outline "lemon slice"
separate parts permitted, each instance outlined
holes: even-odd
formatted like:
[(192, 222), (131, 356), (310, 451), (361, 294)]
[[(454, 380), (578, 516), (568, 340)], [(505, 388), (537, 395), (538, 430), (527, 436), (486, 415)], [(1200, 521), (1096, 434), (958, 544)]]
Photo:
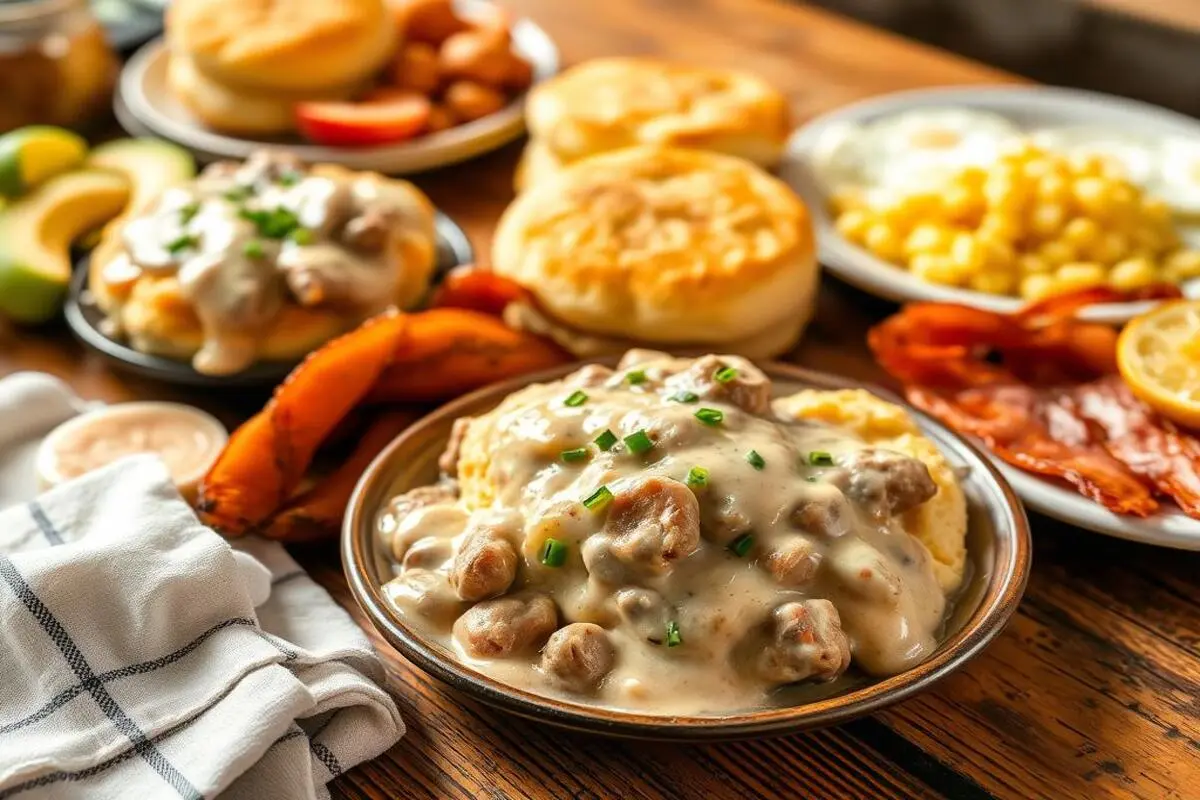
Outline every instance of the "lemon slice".
[(1117, 350), (1118, 365), (1121, 374), (1133, 393), (1165, 417), (1188, 427), (1200, 428), (1200, 301), (1177, 301), (1162, 305), (1130, 322), (1119, 338)]

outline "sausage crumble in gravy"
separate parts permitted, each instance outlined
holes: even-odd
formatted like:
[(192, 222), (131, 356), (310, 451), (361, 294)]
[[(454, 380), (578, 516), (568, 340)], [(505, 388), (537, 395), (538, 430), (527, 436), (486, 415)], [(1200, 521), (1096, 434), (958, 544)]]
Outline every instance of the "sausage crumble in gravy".
[(911, 532), (916, 513), (940, 493), (959, 492), (937, 451), (937, 482), (923, 459), (874, 446), (852, 430), (795, 416), (785, 399), (772, 403), (770, 380), (752, 364), (733, 355), (680, 359), (649, 351), (630, 351), (615, 371), (592, 364), (557, 382), (527, 387), (484, 416), (459, 420), (442, 464), (444, 481), (395, 497), (378, 517), (378, 536), (394, 558), (396, 577), (383, 588), (393, 605), (409, 622), (475, 668), (515, 687), (643, 713), (678, 714), (722, 713), (764, 706), (775, 689), (788, 683), (833, 681), (854, 664), (867, 674), (883, 676), (901, 672), (932, 654), (948, 604), (927, 545)]

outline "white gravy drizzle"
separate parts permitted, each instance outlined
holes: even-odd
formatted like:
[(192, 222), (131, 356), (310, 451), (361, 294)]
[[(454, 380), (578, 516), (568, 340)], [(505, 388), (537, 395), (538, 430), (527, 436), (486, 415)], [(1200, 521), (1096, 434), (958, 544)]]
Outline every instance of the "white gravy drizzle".
[(286, 154), (263, 151), (242, 164), (227, 162), (212, 165), (193, 182), (166, 190), (155, 203), (123, 227), (124, 250), (104, 268), (103, 278), (117, 284), (131, 282), (144, 275), (178, 279), (181, 296), (191, 304), (203, 330), (203, 345), (192, 361), (196, 371), (217, 375), (238, 372), (256, 360), (261, 339), (287, 304), (343, 310), (351, 323), (390, 306), (397, 292), (402, 265), (386, 245), (403, 206), (387, 196), (370, 177), (335, 177), (317, 174)]
[[(866, 468), (810, 466), (808, 454), (827, 452), (840, 463), (869, 447), (851, 432), (821, 423), (780, 419), (764, 408), (756, 414), (712, 396), (681, 403), (667, 398), (688, 387), (699, 361), (672, 359), (640, 364), (648, 380), (632, 386), (621, 369), (600, 385), (582, 385), (588, 400), (575, 408), (563, 403), (587, 378), (585, 373), (518, 391), (492, 412), (471, 422), (487, 438), (490, 460), (484, 476), (495, 492), (491, 510), (472, 509), (450, 496), (428, 505), (403, 494), (379, 515), (377, 532), (382, 545), (396, 554), (396, 578), (384, 586), (385, 594), (410, 623), (470, 665), (513, 686), (607, 706), (656, 714), (711, 714), (763, 707), (780, 683), (756, 673), (751, 664), (766, 645), (753, 637), (777, 607), (790, 602), (824, 598), (836, 607), (854, 664), (870, 675), (892, 675), (918, 663), (933, 653), (947, 606), (924, 545), (904, 530), (898, 514), (875, 515), (861, 502), (842, 503), (849, 513), (824, 532), (798, 528), (791, 510), (812, 500), (821, 508), (846, 496), (837, 485), (857, 476), (862, 493), (869, 497), (883, 477)], [(473, 604), (459, 600), (451, 581), (455, 555), (463, 546), (469, 521), (500, 509), (515, 513), (519, 562), (515, 581), (504, 596), (523, 590), (547, 593), (558, 607), (558, 627), (575, 622), (595, 622), (606, 630), (616, 661), (595, 692), (582, 697), (557, 687), (539, 663), (537, 647), (503, 658), (474, 657), (451, 625)], [(581, 502), (602, 485), (615, 492), (648, 475), (684, 481), (692, 466), (708, 469), (708, 486), (694, 490), (700, 507), (701, 537), (698, 548), (661, 574), (634, 574), (612, 582), (590, 575), (580, 555), (585, 541), (602, 533), (611, 508), (587, 510)], [(658, 591), (683, 640), (674, 647), (616, 611), (617, 592), (633, 587)], [(785, 586), (770, 572), (770, 553), (788, 543), (808, 545), (819, 565), (802, 585)], [(591, 442), (607, 428), (620, 438), (645, 429), (655, 445), (648, 453), (634, 456), (623, 443), (605, 453)], [(737, 532), (721, 526), (722, 507), (732, 508), (753, 539), (749, 551), (739, 558), (729, 547)], [(538, 560), (548, 535), (568, 545), (566, 564), (555, 569)], [(699, 408), (719, 409), (725, 417), (717, 427), (704, 424), (694, 416)], [(735, 357), (720, 357), (720, 363), (766, 380), (753, 366)], [(586, 461), (563, 463), (561, 451), (587, 446)], [(752, 449), (764, 460), (760, 471), (746, 459)]]

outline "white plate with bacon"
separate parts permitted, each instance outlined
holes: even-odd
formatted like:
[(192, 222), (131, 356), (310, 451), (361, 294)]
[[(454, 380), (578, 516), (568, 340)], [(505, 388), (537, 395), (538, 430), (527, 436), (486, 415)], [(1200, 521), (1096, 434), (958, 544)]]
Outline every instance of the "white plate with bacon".
[(998, 468), (1029, 508), (1044, 515), (1099, 533), (1142, 543), (1179, 549), (1200, 551), (1200, 521), (1189, 517), (1177, 508), (1169, 507), (1151, 516), (1145, 518), (1115, 513), (1082, 495), (1012, 466), (997, 458), (992, 458)]
[(1092, 290), (1037, 303), (1011, 315), (952, 304), (911, 304), (872, 330), (868, 339), (878, 363), (903, 385), (906, 400), (955, 430), (980, 442), (1030, 509), (1095, 532), (1144, 543), (1200, 551), (1200, 434), (1170, 421), (1139, 399), (1118, 368), (1118, 332), (1107, 325), (1082, 321), (1075, 317), (1081, 307), (1114, 300), (1111, 290)]

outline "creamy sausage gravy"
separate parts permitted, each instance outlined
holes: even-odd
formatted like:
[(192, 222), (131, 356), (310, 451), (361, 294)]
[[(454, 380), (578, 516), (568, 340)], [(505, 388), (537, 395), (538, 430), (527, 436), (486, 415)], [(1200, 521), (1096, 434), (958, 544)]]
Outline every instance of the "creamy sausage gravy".
[[(244, 163), (222, 162), (211, 165), (195, 181), (166, 190), (149, 208), (126, 223), (122, 232), (123, 250), (105, 266), (102, 276), (108, 285), (131, 284), (143, 276), (175, 278), (182, 296), (193, 307), (205, 339), (192, 364), (198, 372), (229, 375), (245, 368), (256, 359), (259, 341), (287, 304), (336, 310), (348, 317), (348, 327), (394, 303), (405, 267), (390, 240), (426, 226), (416, 193), (403, 184), (382, 180), (372, 173), (354, 173), (334, 168), (308, 167), (285, 153), (262, 151)], [(117, 314), (109, 317), (109, 335), (121, 335)]]
[(834, 681), (854, 663), (866, 675), (892, 675), (923, 661), (935, 648), (947, 605), (924, 544), (904, 530), (904, 516), (938, 491), (923, 463), (902, 454), (872, 448), (852, 433), (823, 423), (784, 418), (773, 413), (769, 379), (751, 363), (730, 355), (678, 360), (650, 351), (631, 351), (615, 371), (590, 365), (563, 380), (518, 391), (486, 416), (460, 421), (443, 463), (444, 481), (397, 497), (377, 517), (377, 534), (394, 559), (396, 577), (383, 588), (397, 611), (414, 627), (446, 646), (463, 662), (516, 687), (644, 713), (669, 714), (723, 713), (763, 706), (785, 684)]

